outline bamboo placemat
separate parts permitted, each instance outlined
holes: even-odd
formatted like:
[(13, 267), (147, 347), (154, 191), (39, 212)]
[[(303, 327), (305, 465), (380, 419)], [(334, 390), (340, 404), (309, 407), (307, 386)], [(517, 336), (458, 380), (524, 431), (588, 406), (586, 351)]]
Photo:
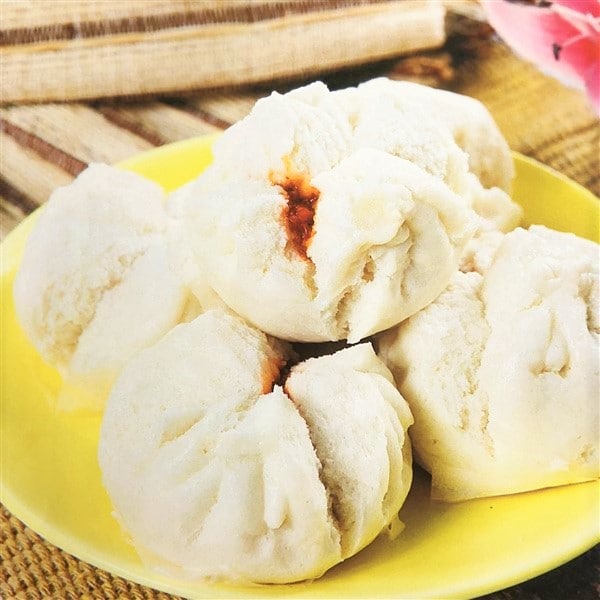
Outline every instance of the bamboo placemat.
[[(7, 105), (0, 109), (2, 136), (0, 167), (0, 237), (5, 236), (17, 223), (46, 200), (51, 190), (71, 180), (91, 161), (115, 162), (148, 149), (177, 140), (222, 130), (246, 114), (256, 99), (268, 93), (273, 85), (241, 90), (158, 96), (135, 100), (54, 103), (38, 105)], [(598, 123), (582, 94), (564, 87), (517, 58), (493, 36), (485, 24), (454, 15), (451, 24), (451, 34), (444, 48), (347, 71), (324, 77), (333, 86), (352, 85), (377, 75), (411, 79), (469, 94), (485, 102), (513, 148), (551, 166), (600, 195), (600, 172), (598, 154), (600, 135)], [(3, 508), (0, 514), (0, 597), (8, 599), (147, 598), (165, 600), (173, 597), (123, 580), (76, 559), (46, 542)], [(597, 600), (600, 595), (600, 553), (598, 546), (568, 564), (531, 581), (485, 597), (490, 600), (561, 599)]]

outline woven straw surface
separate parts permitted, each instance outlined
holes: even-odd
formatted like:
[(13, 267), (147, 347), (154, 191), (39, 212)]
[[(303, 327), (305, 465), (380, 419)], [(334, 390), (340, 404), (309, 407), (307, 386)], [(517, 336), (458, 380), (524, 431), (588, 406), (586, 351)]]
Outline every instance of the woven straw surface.
[[(244, 115), (256, 99), (269, 91), (265, 88), (221, 93), (188, 94), (177, 97), (148, 98), (132, 101), (59, 104), (32, 106), (6, 106), (0, 110), (3, 139), (0, 163), (0, 235), (4, 235), (47, 198), (48, 193), (56, 186), (67, 182), (92, 160), (116, 161), (161, 144), (222, 129)], [(518, 59), (479, 25), (460, 19), (456, 30), (443, 49), (411, 58), (392, 61), (331, 76), (330, 83), (337, 85), (350, 85), (379, 74), (412, 79), (446, 87), (481, 99), (490, 109), (513, 148), (552, 166), (600, 195), (600, 171), (598, 161), (600, 134), (598, 123), (582, 94), (564, 87)], [(84, 563), (46, 542), (2, 507), (0, 522), (0, 597), (7, 599), (18, 598), (102, 599), (129, 598), (167, 599), (172, 597), (129, 582)], [(597, 547), (564, 566), (524, 584), (490, 595), (492, 600), (563, 599), (597, 600), (600, 595), (600, 553)]]

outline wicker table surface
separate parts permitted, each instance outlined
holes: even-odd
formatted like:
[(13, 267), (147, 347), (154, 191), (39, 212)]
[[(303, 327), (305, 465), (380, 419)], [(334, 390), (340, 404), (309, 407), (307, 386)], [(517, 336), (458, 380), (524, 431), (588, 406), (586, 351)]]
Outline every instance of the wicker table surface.
[[(71, 180), (89, 161), (115, 162), (148, 149), (177, 140), (221, 130), (246, 114), (256, 99), (268, 93), (272, 86), (232, 91), (190, 94), (123, 101), (99, 101), (82, 103), (4, 106), (0, 111), (2, 139), (0, 170), (0, 233), (2, 237), (45, 200), (52, 189)], [(475, 96), (487, 104), (512, 148), (551, 166), (599, 194), (600, 176), (598, 157), (600, 134), (598, 124), (583, 95), (546, 77), (516, 57), (485, 28), (464, 22), (441, 50), (343, 72), (325, 78), (334, 86), (350, 85), (380, 74), (421, 81)], [(0, 598), (139, 598), (166, 599), (171, 596), (123, 580), (76, 559), (48, 543), (3, 508), (0, 514)], [(600, 552), (598, 546), (565, 565), (526, 583), (486, 596), (489, 600), (548, 599), (595, 599), (600, 598)]]

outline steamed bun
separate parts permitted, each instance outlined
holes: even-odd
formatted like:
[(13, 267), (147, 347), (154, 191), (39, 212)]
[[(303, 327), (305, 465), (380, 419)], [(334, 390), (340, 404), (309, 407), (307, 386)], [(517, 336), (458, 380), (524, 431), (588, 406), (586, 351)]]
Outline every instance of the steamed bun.
[(398, 514), (411, 482), (411, 453), (406, 431), (413, 418), (392, 382), (392, 377), (368, 343), (296, 365), (281, 388), (281, 372), (290, 355), (290, 347), (246, 325), (240, 318), (219, 310), (210, 310), (188, 324), (179, 325), (154, 346), (141, 352), (125, 367), (109, 398), (101, 430), (98, 456), (104, 483), (115, 507), (115, 513), (147, 565), (172, 575), (191, 579), (210, 578), (278, 584), (316, 577), (370, 542)]
[(412, 454), (406, 431), (413, 421), (410, 411), (395, 387), (391, 373), (376, 356), (370, 344), (361, 344), (328, 355), (310, 359), (293, 367), (284, 388), (307, 424), (322, 467), (321, 477), (327, 487), (334, 506), (336, 519), (342, 533), (341, 544), (343, 557), (351, 556), (367, 544), (387, 525), (395, 518), (408, 493), (412, 480)]
[(480, 217), (479, 228), (483, 230), (496, 229), (507, 232), (519, 225), (523, 210), (508, 195), (514, 175), (513, 160), (507, 143), (485, 106), (474, 98), (413, 83), (393, 81), (385, 78), (377, 78), (353, 88), (343, 89), (332, 94), (348, 115), (353, 127), (353, 147), (374, 147), (412, 161), (431, 173), (443, 179), (451, 189), (466, 199)]
[(465, 267), (471, 271), (456, 273), (447, 289), (429, 306), (379, 339), (379, 354), (394, 373), (398, 386), (413, 411), (416, 423), (410, 431), (416, 457), (432, 475), (433, 497), (454, 501), (475, 497), (505, 494), (589, 480), (599, 477), (599, 358), (600, 320), (598, 267), (599, 245), (575, 236), (532, 225), (529, 230), (518, 229), (505, 236), (487, 238)]
[(14, 286), (15, 305), (19, 322), (44, 359), (59, 369), (69, 384), (95, 390), (95, 394), (87, 397), (90, 409), (101, 403), (120, 368), (138, 350), (153, 343), (177, 323), (184, 312), (190, 294), (171, 269), (165, 242), (167, 219), (164, 207), (164, 194), (159, 186), (137, 175), (101, 164), (93, 164), (69, 185), (58, 189), (52, 194), (28, 239), (23, 258)]
[(384, 149), (354, 144), (355, 134), (350, 117), (323, 84), (315, 84), (285, 95), (274, 94), (258, 102), (250, 115), (227, 131), (214, 145), (214, 163), (186, 192), (180, 216), (200, 279), (207, 282), (230, 308), (266, 332), (288, 340), (314, 342), (344, 339), (354, 342), (393, 325), (425, 306), (446, 286), (458, 263), (462, 251), (479, 224), (469, 200), (450, 188), (442, 175), (461, 171), (467, 177), (467, 159), (448, 133), (443, 138), (450, 151), (431, 142), (440, 152), (417, 151), (417, 134), (411, 134), (412, 149), (399, 156)]
[(368, 92), (375, 96), (392, 98), (399, 108), (406, 113), (424, 111), (429, 115), (429, 120), (439, 121), (448, 128), (454, 140), (467, 155), (470, 170), (479, 180), (485, 188), (497, 187), (509, 193), (514, 175), (514, 166), (509, 147), (501, 132), (486, 107), (475, 98), (406, 81), (393, 81), (383, 78), (378, 78), (360, 85), (357, 89), (361, 93)]

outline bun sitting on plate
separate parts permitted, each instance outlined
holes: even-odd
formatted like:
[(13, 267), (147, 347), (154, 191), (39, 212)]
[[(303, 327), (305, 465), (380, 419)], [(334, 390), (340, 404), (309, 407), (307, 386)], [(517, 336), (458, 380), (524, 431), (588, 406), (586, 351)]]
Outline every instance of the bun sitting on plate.
[(405, 432), (412, 422), (410, 411), (393, 384), (392, 376), (367, 343), (295, 365), (286, 380), (278, 382), (283, 367), (290, 355), (289, 348), (221, 310), (212, 310), (170, 332), (156, 345), (140, 353), (123, 370), (108, 401), (100, 435), (99, 458), (104, 484), (113, 502), (116, 515), (146, 563), (173, 576), (278, 583), (315, 578), (335, 564), (357, 552), (394, 520), (407, 494), (412, 479), (410, 442)]
[(509, 146), (486, 107), (475, 98), (406, 81), (393, 81), (383, 78), (377, 78), (359, 85), (357, 89), (359, 93), (369, 92), (380, 97), (391, 99), (398, 108), (408, 114), (414, 111), (424, 111), (430, 120), (439, 120), (447, 126), (457, 144), (468, 156), (469, 168), (485, 188), (496, 187), (510, 193), (514, 170), (513, 161)]
[(466, 199), (481, 219), (480, 229), (497, 229), (507, 233), (519, 224), (523, 210), (509, 197), (514, 171), (513, 160), (508, 144), (485, 106), (474, 98), (409, 82), (394, 81), (384, 78), (376, 78), (358, 86), (333, 92), (336, 102), (344, 109), (353, 127), (353, 146), (377, 148), (414, 162), (429, 172), (443, 179), (451, 189)]
[(74, 387), (76, 392), (62, 396), (92, 409), (100, 409), (112, 383), (123, 364), (140, 349), (153, 343), (177, 323), (184, 313), (189, 294), (170, 267), (165, 241), (167, 224), (164, 194), (160, 186), (135, 174), (101, 164), (93, 164), (68, 185), (55, 191), (45, 206), (29, 236), (14, 287), (15, 307), (21, 325), (44, 359), (61, 371), (69, 387)]
[[(403, 90), (390, 81), (331, 93), (321, 82), (282, 95), (275, 93), (257, 103), (249, 116), (227, 130), (214, 146), (214, 163), (178, 197), (179, 214), (198, 276), (210, 285), (230, 308), (268, 333), (291, 341), (317, 342), (344, 339), (355, 342), (395, 324), (427, 305), (445, 288), (469, 239), (480, 229), (515, 227), (521, 212), (502, 189), (485, 190), (470, 169), (468, 155), (455, 143), (451, 128), (434, 115), (418, 109), (412, 101), (402, 105)], [(478, 193), (487, 194), (484, 218), (476, 214)], [(506, 219), (488, 212), (491, 206), (510, 213)], [(506, 158), (504, 146), (490, 149)]]
[(467, 267), (472, 271), (456, 273), (447, 289), (428, 307), (379, 338), (379, 354), (393, 372), (401, 393), (407, 399), (416, 420), (411, 432), (416, 458), (432, 475), (433, 497), (453, 501), (482, 496), (507, 494), (599, 478), (599, 361), (600, 317), (597, 243), (534, 225), (528, 230), (518, 229), (504, 236), (485, 237)]

